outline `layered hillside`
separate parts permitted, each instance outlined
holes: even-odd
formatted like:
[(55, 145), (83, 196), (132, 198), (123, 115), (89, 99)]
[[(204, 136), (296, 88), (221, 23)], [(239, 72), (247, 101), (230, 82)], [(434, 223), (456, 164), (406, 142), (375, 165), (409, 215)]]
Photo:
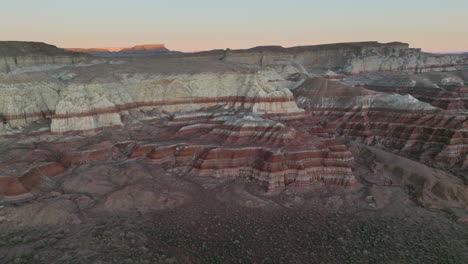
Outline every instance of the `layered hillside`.
[(397, 42), (388, 43), (368, 42), (357, 42), (355, 43), (344, 43), (309, 46), (302, 46), (289, 48), (285, 48), (277, 46), (268, 46), (260, 47), (244, 50), (227, 50), (221, 59), (231, 62), (264, 66), (279, 66), (288, 64), (301, 65), (304, 70), (310, 74), (317, 74), (331, 78), (341, 78), (348, 75), (354, 75), (367, 72), (393, 71), (417, 72), (451, 70), (468, 65), (468, 60), (466, 55), (440, 55), (421, 52), (420, 49), (409, 48), (409, 44)]
[[(171, 116), (161, 113), (158, 120), (148, 120), (143, 123), (129, 124), (123, 129), (114, 130), (109, 134), (105, 132), (87, 136), (86, 140), (75, 137), (46, 143), (39, 143), (40, 147), (24, 156), (14, 156), (16, 150), (12, 149), (0, 154), (0, 185), (0, 198), (10, 202), (19, 202), (31, 199), (40, 194), (44, 184), (77, 167), (103, 163), (102, 168), (107, 168), (109, 162), (125, 163), (138, 160), (150, 168), (157, 167), (175, 175), (187, 177), (210, 177), (240, 181), (252, 181), (265, 190), (273, 190), (287, 186), (307, 187), (319, 184), (351, 186), (357, 183), (351, 169), (352, 155), (342, 143), (330, 137), (319, 137), (288, 127), (281, 123), (259, 117), (247, 112), (231, 112), (208, 109), (206, 113), (196, 112), (189, 115)], [(78, 188), (81, 175), (64, 183), (64, 188)], [(86, 192), (99, 187), (99, 182), (92, 179), (82, 190)], [(27, 140), (16, 147), (28, 144)], [(85, 177), (95, 177), (91, 174)]]
[[(300, 114), (304, 110), (297, 108), (292, 94), (288, 89), (276, 86), (268, 80), (278, 78), (274, 72), (248, 72), (244, 73), (222, 72), (217, 73), (201, 73), (191, 74), (136, 76), (129, 77), (123, 76), (113, 81), (107, 80), (103, 83), (95, 79), (89, 83), (83, 83), (78, 78), (64, 87), (60, 81), (49, 76), (39, 75), (36, 80), (42, 80), (31, 84), (31, 78), (21, 79), (16, 76), (4, 77), (3, 87), (0, 91), (0, 109), (3, 122), (4, 132), (18, 130), (34, 121), (42, 119), (51, 119), (50, 129), (52, 132), (83, 131), (122, 125), (122, 118), (137, 112), (150, 112), (154, 110), (176, 114), (182, 112), (198, 110), (210, 107), (218, 107), (235, 110), (248, 110), (255, 113)], [(211, 87), (218, 87), (214, 91)]]
[(298, 88), (294, 92), (298, 106), (315, 116), (320, 117), (324, 128), (331, 133), (337, 133), (352, 139), (356, 139), (371, 144), (376, 144), (393, 151), (398, 151), (426, 163), (438, 164), (467, 168), (468, 164), (468, 117), (464, 114), (451, 113), (418, 100), (410, 95), (403, 95), (376, 92), (359, 87), (354, 87), (318, 77), (307, 80)]
[[(433, 55), (408, 48), (407, 44), (368, 42), (291, 48), (262, 47), (249, 50), (141, 57), (100, 58), (99, 62), (53, 68), (37, 68), (33, 71), (4, 74), (0, 78), (0, 135), (13, 139), (15, 150), (30, 144), (39, 150), (19, 158), (15, 151), (6, 150), (0, 165), (0, 196), (9, 201), (21, 201), (40, 196), (44, 184), (69, 173), (78, 173), (62, 183), (60, 188), (79, 193), (95, 190), (105, 190), (99, 196), (110, 200), (107, 206), (114, 208), (112, 200), (120, 185), (104, 186), (92, 177), (105, 177), (99, 172), (86, 173), (86, 166), (109, 172), (111, 164), (138, 163), (142, 170), (157, 168), (165, 173), (182, 177), (207, 178), (251, 182), (265, 190), (275, 190), (290, 186), (306, 187), (327, 185), (358, 186), (358, 179), (353, 171), (354, 157), (343, 142), (350, 140), (377, 147), (462, 176), (468, 167), (468, 120), (463, 108), (466, 71), (460, 70), (466, 65), (466, 57)], [(377, 88), (383, 83), (392, 87), (406, 86), (405, 81), (416, 87), (432, 87), (458, 93), (456, 101), (446, 105), (436, 102), (442, 94), (431, 93), (433, 101), (412, 89), (409, 93)], [(444, 198), (463, 205), (465, 195)], [(330, 80), (330, 71), (341, 76), (339, 80)]]
[(89, 56), (81, 53), (76, 53), (57, 48), (57, 47), (43, 43), (35, 42), (4, 41), (0, 41), (0, 74), (7, 73), (26, 67), (46, 65), (66, 65), (75, 64), (89, 59)]
[(450, 110), (461, 111), (468, 109), (468, 70), (462, 70), (450, 72), (431, 72), (420, 74), (396, 73), (372, 73), (345, 78), (343, 81), (349, 84), (364, 87), (371, 90), (389, 93), (409, 94), (420, 100), (428, 103), (439, 108)]

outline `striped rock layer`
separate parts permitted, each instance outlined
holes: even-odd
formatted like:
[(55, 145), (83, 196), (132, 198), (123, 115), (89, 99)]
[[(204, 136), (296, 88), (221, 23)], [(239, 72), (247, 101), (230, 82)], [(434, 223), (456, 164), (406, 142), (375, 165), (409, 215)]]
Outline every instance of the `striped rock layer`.
[(167, 145), (136, 146), (130, 155), (133, 158), (145, 156), (150, 164), (167, 167), (179, 173), (190, 173), (200, 176), (209, 176), (226, 178), (245, 178), (254, 180), (269, 190), (288, 185), (305, 186), (321, 182), (327, 184), (352, 185), (355, 181), (350, 165), (352, 157), (346, 147), (338, 141), (328, 138), (321, 138), (297, 131), (274, 121), (251, 116), (240, 118), (215, 118), (211, 120), (180, 127), (175, 135), (191, 138), (190, 142)]
[(3, 122), (0, 128), (0, 133), (10, 134), (38, 120), (50, 120), (50, 130), (54, 132), (85, 131), (104, 127), (121, 126), (125, 116), (156, 111), (168, 114), (175, 114), (215, 107), (234, 110), (246, 110), (258, 113), (294, 114), (304, 112), (295, 105), (294, 97), (288, 89), (267, 81), (271, 78), (277, 78), (274, 72), (248, 74), (226, 73), (204, 73), (192, 75), (160, 76), (153, 76), (146, 79), (127, 79), (117, 83), (90, 84), (82, 85), (75, 84), (61, 87), (60, 83), (50, 77), (38, 76), (43, 79), (42, 83), (30, 83), (29, 79), (24, 80), (19, 77), (12, 81), (13, 77), (5, 78), (4, 89), (0, 89), (0, 118)]
[(421, 101), (429, 103), (434, 106), (442, 109), (451, 110), (463, 110), (468, 109), (468, 86), (449, 86), (437, 88), (419, 87), (397, 87), (373, 86), (365, 85), (364, 88), (369, 89), (374, 91), (390, 93), (396, 93), (404, 95), (409, 94)]
[[(433, 83), (446, 92), (428, 95), (416, 83), (409, 93), (378, 90), (379, 82), (362, 81), (363, 72), (390, 73), (394, 71), (420, 72), (458, 69), (466, 65), (466, 56), (442, 56), (423, 53), (402, 43), (381, 44), (372, 42), (294, 48), (262, 47), (244, 51), (231, 51), (143, 58), (128, 58), (121, 61), (107, 60), (91, 65), (71, 65), (57, 69), (23, 73), (7, 73), (0, 76), (0, 135), (30, 134), (14, 146), (19, 150), (29, 141), (45, 142), (40, 138), (57, 137), (56, 141), (35, 144), (22, 152), (0, 152), (0, 196), (2, 200), (17, 201), (31, 198), (43, 187), (53, 187), (62, 176), (85, 164), (122, 164), (131, 159), (182, 176), (220, 177), (252, 180), (269, 190), (289, 185), (306, 186), (317, 184), (353, 185), (356, 181), (352, 171), (352, 154), (336, 138), (341, 136), (384, 147), (416, 158), (423, 162), (464, 169), (468, 168), (467, 115), (460, 112), (445, 111), (440, 108), (460, 110), (465, 96), (454, 97), (454, 93), (464, 94), (464, 77), (443, 77)], [(37, 149), (49, 154), (32, 158), (24, 153)], [(102, 133), (89, 133), (73, 141), (74, 133), (102, 131)], [(313, 75), (341, 78), (341, 83)], [(446, 105), (434, 97), (451, 98)], [(367, 90), (359, 85), (375, 87)]]
[(378, 93), (359, 87), (352, 87), (332, 81), (318, 78), (304, 82), (301, 87), (294, 91), (298, 105), (306, 109), (308, 113), (323, 120), (323, 128), (329, 132), (360, 140), (369, 144), (379, 144), (391, 150), (395, 150), (409, 155), (427, 163), (440, 163), (441, 165), (456, 166), (464, 168), (468, 168), (468, 117), (465, 115), (448, 112), (422, 102), (409, 95), (402, 96), (397, 94)]
[(422, 72), (454, 70), (468, 65), (468, 60), (466, 55), (441, 55), (431, 54), (423, 52), (419, 49), (409, 48), (409, 44), (398, 42), (387, 43), (369, 42), (356, 42), (354, 43), (341, 43), (310, 46), (304, 46), (285, 48), (278, 46), (264, 46), (243, 50), (229, 50), (224, 53), (222, 59), (226, 61), (247, 64), (266, 66), (278, 66), (288, 64), (300, 64), (308, 73), (319, 74), (330, 79), (338, 79), (354, 75), (371, 72)]
[[(41, 188), (58, 184), (56, 178), (75, 167), (87, 164), (99, 164), (111, 161), (122, 163), (128, 160), (141, 160), (149, 167), (159, 167), (175, 175), (194, 177), (211, 177), (253, 181), (266, 190), (272, 190), (287, 186), (305, 187), (318, 184), (327, 184), (348, 186), (356, 184), (356, 180), (351, 169), (352, 155), (342, 143), (330, 137), (321, 137), (298, 131), (281, 123), (256, 116), (242, 114), (210, 117), (195, 114), (190, 121), (187, 115), (170, 119), (159, 126), (129, 126), (127, 130), (117, 129), (108, 131), (112, 134), (113, 142), (109, 141), (105, 133), (89, 136), (89, 140), (96, 144), (84, 145), (81, 141), (49, 143), (46, 148), (56, 154), (42, 155), (40, 160), (29, 169), (17, 177), (0, 177), (0, 197), (5, 201), (15, 202), (33, 198)], [(16, 164), (6, 159), (1, 165), (7, 170)], [(133, 140), (127, 140), (129, 133), (133, 136)]]
[(429, 103), (434, 106), (443, 109), (455, 111), (465, 111), (468, 107), (468, 70), (461, 70), (449, 72), (435, 72), (418, 74), (396, 73), (376, 73), (350, 77), (343, 80), (348, 84), (361, 87), (379, 92), (392, 93), (396, 93), (404, 95), (409, 94), (421, 101)]

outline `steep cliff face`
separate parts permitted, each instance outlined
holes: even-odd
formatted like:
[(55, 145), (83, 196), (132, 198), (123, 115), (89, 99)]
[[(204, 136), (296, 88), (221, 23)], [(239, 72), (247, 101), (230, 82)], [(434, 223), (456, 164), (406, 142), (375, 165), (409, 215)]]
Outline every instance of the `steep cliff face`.
[(33, 74), (24, 75), (0, 76), (0, 134), (13, 134), (20, 133), (35, 122), (47, 119), (55, 110), (58, 98), (58, 91), (63, 85), (54, 79), (42, 74), (33, 73)]
[(376, 42), (359, 42), (355, 43), (347, 43), (287, 48), (274, 46), (270, 47), (261, 47), (245, 50), (230, 50), (226, 51), (222, 58), (224, 61), (265, 66), (278, 66), (288, 64), (297, 64), (302, 65), (307, 72), (311, 74), (317, 74), (331, 78), (341, 78), (347, 75), (353, 75), (366, 72), (389, 71), (403, 71), (414, 72), (437, 71), (454, 69), (468, 64), (468, 57), (465, 55), (437, 55), (422, 52), (418, 49), (409, 48), (409, 44), (396, 42), (383, 44)]
[(69, 65), (84, 61), (89, 59), (89, 56), (81, 53), (75, 53), (58, 48), (54, 46), (43, 43), (35, 42), (2, 41), (0, 42), (0, 73), (9, 73), (21, 68), (44, 65)]
[(122, 125), (122, 117), (139, 111), (148, 112), (155, 110), (162, 112), (175, 113), (198, 110), (211, 107), (218, 107), (235, 110), (243, 109), (258, 113), (294, 114), (304, 112), (296, 106), (291, 91), (273, 84), (267, 80), (277, 78), (274, 72), (264, 73), (206, 73), (186, 75), (151, 76), (147, 78), (127, 79), (121, 80), (117, 83), (70, 84), (64, 87), (55, 79), (45, 76), (38, 76), (43, 78), (43, 82), (30, 83), (28, 79), (24, 80), (12, 77), (6, 78), (10, 84), (4, 84), (4, 88), (0, 90), (1, 96), (0, 112), (5, 125), (13, 129), (19, 129), (34, 121), (43, 118), (51, 118), (51, 132), (64, 132), (78, 130), (91, 130), (103, 127)]

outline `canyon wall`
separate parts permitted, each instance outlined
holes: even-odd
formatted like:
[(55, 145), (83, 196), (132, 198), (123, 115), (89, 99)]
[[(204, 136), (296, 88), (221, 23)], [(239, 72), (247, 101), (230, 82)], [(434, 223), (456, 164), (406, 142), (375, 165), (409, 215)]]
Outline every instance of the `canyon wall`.
[[(468, 123), (464, 105), (465, 101), (466, 70), (456, 70), (465, 67), (466, 57), (452, 55), (448, 56), (425, 54), (402, 43), (382, 44), (371, 42), (290, 48), (262, 47), (244, 51), (211, 52), (199, 54), (102, 59), (97, 63), (77, 64), (73, 61), (56, 68), (43, 68), (40, 59), (31, 71), (6, 72), (0, 76), (0, 135), (9, 137), (24, 136), (33, 141), (51, 137), (59, 140), (43, 150), (50, 153), (27, 166), (17, 175), (10, 175), (13, 169), (0, 170), (0, 194), (11, 200), (29, 199), (43, 178), (51, 178), (77, 166), (108, 161), (124, 162), (137, 160), (149, 167), (156, 167), (177, 175), (250, 180), (270, 191), (288, 185), (307, 186), (317, 184), (332, 184), (352, 186), (357, 183), (352, 170), (353, 155), (341, 141), (352, 140), (404, 155), (433, 166), (442, 167), (462, 175), (468, 167)], [(441, 103), (441, 96), (453, 99), (447, 104)], [(84, 144), (79, 140), (95, 140), (100, 143)], [(84, 133), (84, 137), (76, 141), (69, 139)], [(397, 87), (414, 87), (405, 92)], [(10, 168), (9, 160), (5, 158), (5, 168)], [(62, 50), (49, 56), (62, 56)]]
[(198, 110), (213, 107), (218, 107), (226, 109), (243, 109), (257, 113), (298, 114), (304, 111), (296, 106), (294, 99), (290, 90), (278, 86), (268, 80), (278, 78), (274, 71), (244, 74), (224, 73), (223, 74), (205, 73), (190, 75), (153, 76), (146, 78), (132, 78), (121, 80), (116, 83), (70, 84), (64, 87), (55, 79), (47, 76), (40, 76), (42, 82), (31, 83), (29, 79), (23, 80), (11, 77), (3, 83), (4, 88), (0, 90), (0, 111), (4, 127), (8, 127), (12, 130), (21, 128), (33, 121), (43, 118), (51, 119), (51, 132), (64, 132), (78, 130), (90, 130), (103, 127), (122, 125), (122, 116), (138, 112), (149, 112), (155, 110), (171, 114)]

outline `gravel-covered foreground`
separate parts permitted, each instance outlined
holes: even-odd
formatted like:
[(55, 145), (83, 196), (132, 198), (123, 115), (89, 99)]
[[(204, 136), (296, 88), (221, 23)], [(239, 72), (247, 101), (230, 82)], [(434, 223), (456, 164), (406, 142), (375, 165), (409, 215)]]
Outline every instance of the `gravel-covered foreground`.
[(247, 208), (218, 201), (209, 192), (191, 203), (180, 208), (149, 214), (130, 213), (119, 215), (94, 215), (81, 224), (37, 228), (30, 230), (3, 231), (0, 235), (0, 263), (465, 263), (468, 258), (468, 230), (439, 211), (435, 212), (409, 205), (395, 204), (379, 210), (342, 211), (328, 212), (313, 209), (263, 208)]
[[(439, 177), (438, 171), (382, 151), (353, 144), (350, 148), (355, 158), (353, 172), (359, 180), (358, 184), (346, 187), (319, 184), (305, 188), (289, 187), (268, 193), (246, 180), (221, 179), (163, 172), (162, 168), (146, 168), (138, 161), (127, 162), (120, 166), (108, 166), (104, 163), (82, 165), (61, 180), (63, 188), (51, 186), (52, 190), (44, 189), (44, 194), (37, 199), (19, 204), (0, 204), (0, 263), (168, 263), (406, 263), (468, 263), (468, 229), (466, 223), (466, 209), (434, 206), (447, 204), (445, 200), (437, 200), (435, 196), (427, 196), (427, 184), (411, 185), (416, 170), (427, 179)], [(111, 192), (119, 195), (105, 195), (114, 180), (123, 184)], [(407, 183), (397, 185), (395, 179), (409, 179)], [(88, 174), (101, 181), (87, 181)]]

